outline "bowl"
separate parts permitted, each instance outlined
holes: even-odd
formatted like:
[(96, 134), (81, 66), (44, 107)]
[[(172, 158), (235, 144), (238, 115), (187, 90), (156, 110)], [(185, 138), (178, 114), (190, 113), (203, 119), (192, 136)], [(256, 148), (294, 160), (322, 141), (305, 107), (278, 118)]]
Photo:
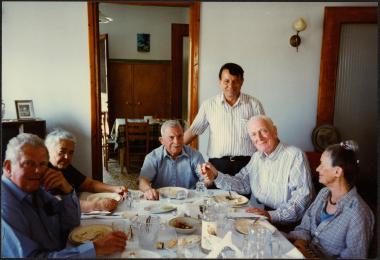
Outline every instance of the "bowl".
[(172, 219), (171, 219), (168, 224), (176, 229), (177, 233), (188, 234), (189, 234), (195, 231), (198, 225), (200, 225), (200, 221), (197, 219), (189, 217), (177, 217)]

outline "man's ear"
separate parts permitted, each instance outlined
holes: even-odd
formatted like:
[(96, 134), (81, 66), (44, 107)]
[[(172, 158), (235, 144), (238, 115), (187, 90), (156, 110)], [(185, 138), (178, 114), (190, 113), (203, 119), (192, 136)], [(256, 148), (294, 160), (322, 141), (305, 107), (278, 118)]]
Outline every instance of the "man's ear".
[(4, 163), (5, 176), (9, 178), (11, 177), (11, 161), (9, 160), (5, 160)]
[(162, 145), (163, 145), (163, 138), (161, 137), (159, 137), (159, 140)]

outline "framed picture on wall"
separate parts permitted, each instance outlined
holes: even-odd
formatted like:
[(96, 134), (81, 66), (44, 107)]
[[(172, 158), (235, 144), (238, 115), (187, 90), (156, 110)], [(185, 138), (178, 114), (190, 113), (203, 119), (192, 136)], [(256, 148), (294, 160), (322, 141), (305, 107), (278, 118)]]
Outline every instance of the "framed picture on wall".
[(137, 36), (137, 48), (138, 52), (149, 52), (150, 50), (150, 34), (140, 33), (138, 33)]
[(16, 109), (17, 115), (17, 119), (35, 119), (33, 104), (32, 100), (15, 100)]

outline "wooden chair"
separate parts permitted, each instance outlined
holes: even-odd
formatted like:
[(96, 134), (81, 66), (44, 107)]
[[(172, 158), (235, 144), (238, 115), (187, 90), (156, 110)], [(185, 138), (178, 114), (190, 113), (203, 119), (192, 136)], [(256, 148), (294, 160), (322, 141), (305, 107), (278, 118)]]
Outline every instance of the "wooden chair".
[(137, 168), (141, 167), (141, 166), (146, 154), (148, 154), (149, 150), (150, 136), (150, 127), (148, 122), (129, 122), (127, 120), (125, 128), (125, 148), (127, 169), (131, 171), (132, 167), (132, 162), (137, 162), (137, 166), (133, 168)]
[(103, 159), (103, 163), (106, 170), (108, 171), (109, 150), (109, 141), (108, 143), (109, 135), (108, 114), (108, 112), (106, 111), (102, 111), (101, 114), (101, 121), (102, 139), (102, 143)]

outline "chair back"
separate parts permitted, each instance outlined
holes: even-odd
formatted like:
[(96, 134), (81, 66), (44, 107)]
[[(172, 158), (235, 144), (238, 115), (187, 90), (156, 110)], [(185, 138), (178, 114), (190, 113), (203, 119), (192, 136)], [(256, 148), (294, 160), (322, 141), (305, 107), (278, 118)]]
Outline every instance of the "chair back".
[(131, 169), (132, 158), (137, 160), (139, 166), (143, 160), (145, 155), (149, 153), (150, 139), (150, 133), (151, 129), (148, 122), (130, 122), (127, 120), (125, 127), (126, 154), (127, 164), (127, 169)]

